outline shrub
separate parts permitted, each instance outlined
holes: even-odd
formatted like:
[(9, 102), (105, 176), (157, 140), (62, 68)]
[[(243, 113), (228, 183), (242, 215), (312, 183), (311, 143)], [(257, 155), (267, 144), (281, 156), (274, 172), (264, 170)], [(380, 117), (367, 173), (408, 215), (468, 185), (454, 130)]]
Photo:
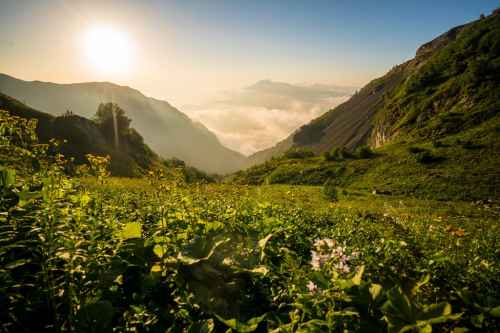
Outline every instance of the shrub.
[(433, 141), (432, 145), (434, 146), (432, 147), (439, 148), (447, 146), (442, 142), (438, 140), (434, 141)]
[(330, 179), (326, 181), (323, 187), (323, 192), (326, 197), (330, 200), (333, 201), (337, 201), (338, 199), (338, 191), (333, 180)]
[(178, 168), (182, 168), (186, 167), (186, 163), (184, 161), (174, 157), (173, 158), (167, 159), (163, 161), (163, 164), (168, 168), (173, 168), (171, 167)]
[(290, 183), (294, 183), (294, 182), (300, 174), (301, 170), (292, 164), (288, 164), (284, 165), (281, 165), (271, 172), (267, 178), (267, 183), (269, 184)]
[(340, 159), (346, 159), (353, 158), (354, 156), (347, 148), (343, 147), (339, 150), (339, 155)]
[(324, 153), (323, 156), (326, 161), (340, 161), (343, 159), (340, 152), (339, 148), (333, 148), (333, 149)]
[(422, 153), (426, 151), (426, 149), (418, 147), (409, 147), (408, 150), (410, 153), (415, 154)]
[(328, 161), (333, 161), (334, 159), (332, 157), (331, 153), (328, 151), (327, 151), (322, 154), (323, 160)]
[[(358, 153), (354, 154), (353, 154), (346, 149), (347, 148), (341, 147), (343, 148), (334, 148), (330, 151), (323, 154), (323, 158), (328, 161), (340, 161), (358, 156)], [(370, 156), (372, 156), (372, 152), (369, 147), (364, 146), (369, 150), (367, 151), (363, 151), (362, 155), (363, 154), (370, 154)], [(361, 157), (364, 158), (369, 158), (367, 157)], [(364, 148), (361, 149), (365, 150)]]
[(424, 164), (428, 164), (433, 162), (436, 160), (436, 156), (435, 158), (430, 151), (425, 150), (415, 154), (415, 160), (419, 163)]
[(357, 157), (362, 159), (371, 158), (374, 154), (370, 147), (366, 145), (361, 145), (363, 146), (360, 146), (356, 149), (355, 154)]
[(285, 153), (285, 157), (287, 158), (294, 159), (303, 159), (310, 158), (315, 156), (314, 152), (311, 149), (307, 148), (292, 148)]
[(462, 148), (470, 150), (478, 149), (483, 148), (483, 145), (479, 144), (477, 144), (469, 140), (462, 142)]

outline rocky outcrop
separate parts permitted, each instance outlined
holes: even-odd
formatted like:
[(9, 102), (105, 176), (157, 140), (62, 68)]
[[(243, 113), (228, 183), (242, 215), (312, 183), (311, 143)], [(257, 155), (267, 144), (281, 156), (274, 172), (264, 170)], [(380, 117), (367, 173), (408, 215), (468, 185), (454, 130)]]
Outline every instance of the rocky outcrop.
[(450, 41), (455, 40), (457, 36), (468, 24), (459, 26), (453, 28), (429, 42), (424, 44), (417, 49), (416, 54), (416, 59), (423, 60), (427, 58), (435, 52), (441, 48), (447, 45)]

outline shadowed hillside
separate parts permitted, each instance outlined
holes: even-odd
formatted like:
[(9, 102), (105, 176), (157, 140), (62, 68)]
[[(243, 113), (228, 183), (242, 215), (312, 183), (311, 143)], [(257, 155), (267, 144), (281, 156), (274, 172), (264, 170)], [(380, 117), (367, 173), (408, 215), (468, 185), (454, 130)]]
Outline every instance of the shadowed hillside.
[[(54, 138), (61, 142), (60, 150), (65, 156), (74, 158), (76, 164), (87, 163), (85, 154), (106, 155), (111, 156), (111, 171), (113, 175), (128, 176), (137, 176), (143, 174), (150, 168), (160, 165), (160, 158), (144, 143), (140, 134), (132, 128), (124, 127), (120, 136), (120, 146), (116, 149), (111, 135), (104, 130), (99, 124), (86, 118), (68, 113), (57, 117), (33, 109), (8, 96), (0, 93), (0, 109), (8, 111), (12, 115), (24, 118), (37, 119), (37, 136), (41, 142), (45, 143)], [(103, 109), (109, 108), (111, 104), (103, 105)]]
[(224, 173), (237, 170), (243, 166), (244, 156), (223, 146), (218, 140), (216, 136), (202, 125), (194, 122), (185, 115), (166, 102), (145, 96), (135, 89), (105, 82), (82, 83), (72, 84), (58, 84), (36, 81), (29, 82), (17, 79), (0, 73), (0, 91), (19, 100), (32, 107), (54, 115), (61, 115), (68, 110), (78, 115), (88, 118), (92, 117), (99, 104), (103, 102), (114, 102), (127, 111), (127, 115), (132, 119), (134, 126), (144, 137), (145, 142), (155, 151), (163, 157), (175, 157), (185, 161), (190, 165), (209, 172)]

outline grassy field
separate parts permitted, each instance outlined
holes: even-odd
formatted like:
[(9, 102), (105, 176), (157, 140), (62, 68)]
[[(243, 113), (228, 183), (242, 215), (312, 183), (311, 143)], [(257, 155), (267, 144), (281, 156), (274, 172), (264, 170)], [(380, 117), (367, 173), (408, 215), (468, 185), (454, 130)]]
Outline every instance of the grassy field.
[[(139, 208), (135, 202), (151, 203), (147, 212), (152, 213), (162, 206), (167, 217), (168, 235), (181, 233), (174, 246), (180, 253), (194, 244), (204, 249), (203, 255), (207, 255), (219, 241), (228, 241), (228, 248), (220, 248), (221, 255), (198, 273), (196, 287), (186, 281), (185, 287), (204, 311), (243, 323), (266, 314), (265, 324), (257, 325), (263, 330), (277, 329), (283, 331), (316, 331), (347, 329), (384, 330), (393, 326), (395, 331), (410, 327), (423, 329), (433, 322), (417, 319), (417, 312), (444, 302), (451, 306), (447, 315), (440, 312), (443, 323), (437, 329), (448, 331), (461, 327), (489, 330), (497, 327), (498, 293), (496, 286), (499, 281), (498, 263), (499, 207), (493, 203), (446, 202), (380, 195), (364, 192), (340, 192), (338, 201), (331, 202), (323, 195), (322, 187), (277, 185), (247, 186), (216, 184), (179, 186), (150, 180), (109, 178), (104, 185), (88, 178), (83, 181), (83, 187), (110, 199), (121, 198), (118, 206), (125, 210), (122, 216), (135, 217)], [(228, 269), (217, 260), (228, 261), (235, 268), (259, 272), (254, 281), (268, 298), (255, 300), (256, 294), (244, 296), (241, 289), (231, 296), (224, 294), (234, 280), (214, 282), (211, 270)], [(331, 239), (346, 252), (348, 271), (339, 270), (340, 258), (333, 256), (319, 271), (310, 266), (317, 239)], [(379, 285), (386, 294), (376, 302), (372, 298), (370, 321), (361, 315), (362, 309), (352, 298), (360, 297), (362, 286), (369, 289)], [(394, 305), (394, 318), (386, 312), (392, 296), (394, 304), (406, 299), (415, 313), (406, 313), (401, 304)], [(137, 222), (141, 227), (143, 240), (147, 243), (152, 232), (139, 216)], [(350, 285), (361, 267), (365, 269), (358, 286)], [(218, 288), (223, 295), (213, 294), (204, 288)], [(226, 323), (228, 327), (244, 332), (243, 328)], [(348, 253), (360, 253), (351, 259)], [(399, 316), (409, 316), (400, 323)], [(301, 314), (294, 321), (294, 312)], [(177, 237), (167, 236), (170, 242)], [(166, 192), (157, 192), (162, 186)], [(329, 317), (329, 311), (338, 313)], [(155, 266), (156, 258), (149, 264)], [(413, 289), (421, 284), (421, 290)], [(266, 239), (264, 251), (261, 246)]]
[(496, 202), (433, 201), (403, 196), (375, 194), (367, 190), (338, 187), (326, 197), (325, 186), (191, 184), (160, 170), (140, 179), (116, 178), (108, 176), (109, 158), (87, 156), (91, 167), (78, 170), (72, 177), (68, 173), (68, 162), (48, 146), (38, 144), (27, 121), (1, 113), (0, 120), (2, 165), (0, 169), (0, 329), (5, 332), (63, 331), (96, 332), (404, 332), (412, 331), (431, 332), (499, 331), (500, 323), (499, 208)]

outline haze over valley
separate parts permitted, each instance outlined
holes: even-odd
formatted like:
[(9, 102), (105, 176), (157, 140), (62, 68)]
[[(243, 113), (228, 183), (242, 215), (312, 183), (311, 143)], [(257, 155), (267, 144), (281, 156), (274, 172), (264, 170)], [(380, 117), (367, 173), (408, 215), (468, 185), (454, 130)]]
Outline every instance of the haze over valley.
[[(356, 88), (352, 87), (343, 87), (334, 85), (306, 84), (296, 85), (268, 80), (262, 80), (240, 90), (221, 93), (219, 97), (201, 105), (193, 105), (182, 108), (190, 117), (201, 122), (217, 135), (223, 144), (246, 155), (271, 147), (294, 131), (299, 127), (345, 101), (355, 92)], [(224, 118), (224, 122), (219, 121)]]

